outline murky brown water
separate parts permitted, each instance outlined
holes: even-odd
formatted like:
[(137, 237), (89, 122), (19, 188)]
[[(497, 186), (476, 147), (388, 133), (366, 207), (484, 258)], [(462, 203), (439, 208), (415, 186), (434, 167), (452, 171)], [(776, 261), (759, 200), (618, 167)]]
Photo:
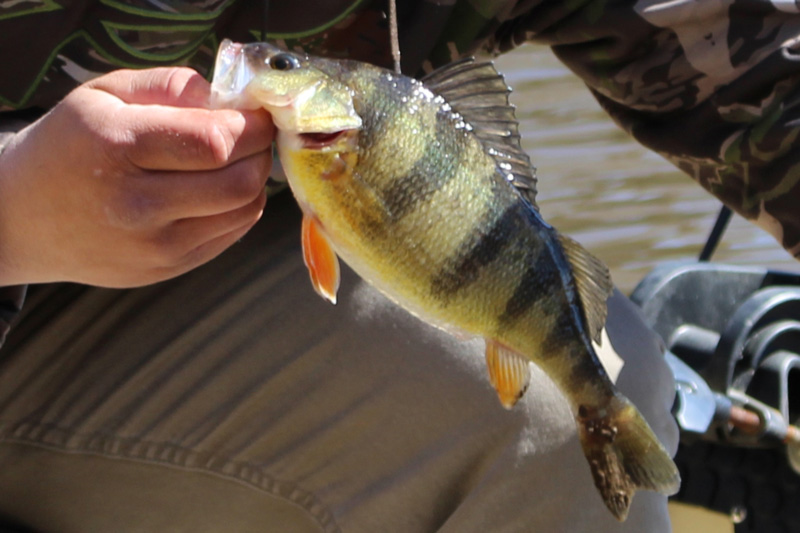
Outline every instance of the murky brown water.
[[(582, 82), (557, 60), (547, 48), (528, 46), (498, 59), (497, 64), (514, 90), (511, 98), (518, 108), (523, 144), (538, 170), (540, 209), (548, 221), (581, 242), (607, 263), (618, 286), (627, 293), (655, 265), (661, 262), (697, 258), (721, 205), (695, 183), (659, 156), (641, 147), (616, 126), (600, 108)], [(800, 265), (765, 232), (735, 215), (714, 257), (715, 261), (800, 271)]]

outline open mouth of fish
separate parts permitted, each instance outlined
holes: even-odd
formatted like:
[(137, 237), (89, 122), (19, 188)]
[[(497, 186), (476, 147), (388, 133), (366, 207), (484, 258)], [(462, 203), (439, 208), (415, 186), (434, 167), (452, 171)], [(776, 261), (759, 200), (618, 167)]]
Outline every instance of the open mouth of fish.
[(307, 133), (301, 133), (300, 136), (303, 141), (304, 148), (311, 149), (320, 149), (334, 144), (353, 130), (347, 129), (333, 132)]

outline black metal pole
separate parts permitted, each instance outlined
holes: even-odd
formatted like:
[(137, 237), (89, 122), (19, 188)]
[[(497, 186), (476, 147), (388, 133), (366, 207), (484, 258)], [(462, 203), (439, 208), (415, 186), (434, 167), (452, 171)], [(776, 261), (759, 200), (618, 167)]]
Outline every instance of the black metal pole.
[(730, 220), (732, 214), (732, 210), (726, 206), (723, 205), (717, 217), (716, 221), (699, 256), (698, 261), (705, 262), (709, 261), (721, 239), (722, 236)]

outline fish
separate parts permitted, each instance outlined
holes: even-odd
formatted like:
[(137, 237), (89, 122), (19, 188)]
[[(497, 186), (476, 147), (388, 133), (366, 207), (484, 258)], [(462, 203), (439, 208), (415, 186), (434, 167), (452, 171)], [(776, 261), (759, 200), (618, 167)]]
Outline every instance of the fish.
[(576, 242), (546, 223), (536, 203), (537, 179), (529, 157), (521, 148), (519, 130), (507, 84), (491, 62), (464, 58), (417, 79), (359, 61), (324, 58), (286, 51), (268, 43), (221, 42), (212, 83), (212, 106), (268, 110), (275, 125), (277, 153), (302, 214), (301, 237), (304, 261), (317, 294), (335, 304), (340, 276), (339, 257), (373, 286), (418, 318), (453, 333), (484, 338), (489, 379), (503, 407), (511, 409), (528, 388), (532, 362), (542, 368), (567, 398), (595, 484), (606, 506), (617, 519), (624, 522), (636, 490), (651, 490), (670, 495), (679, 489), (680, 475), (673, 461), (634, 405), (617, 390), (596, 355), (591, 341), (599, 343), (607, 312), (606, 301), (613, 287), (607, 267)]

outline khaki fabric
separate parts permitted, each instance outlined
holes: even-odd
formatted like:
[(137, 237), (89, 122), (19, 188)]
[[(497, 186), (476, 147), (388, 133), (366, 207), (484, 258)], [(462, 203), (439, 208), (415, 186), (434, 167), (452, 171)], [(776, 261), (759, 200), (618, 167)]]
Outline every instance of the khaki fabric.
[[(287, 193), (269, 200), (264, 220), (239, 243), (207, 265), (174, 280), (135, 290), (107, 290), (71, 285), (32, 287), (26, 305), (0, 353), (0, 514), (44, 533), (173, 531), (360, 532), (669, 532), (665, 497), (639, 492), (624, 526), (613, 520), (594, 488), (566, 403), (551, 382), (537, 370), (525, 399), (512, 411), (503, 410), (487, 380), (481, 340), (459, 340), (424, 324), (390, 303), (345, 268), (337, 307), (324, 302), (312, 291), (300, 252), (299, 212)], [(659, 340), (642, 327), (630, 303), (617, 294), (612, 300), (609, 334), (624, 359), (618, 382), (672, 449), (678, 437), (669, 410), (673, 395), (673, 381), (660, 353)]]
[(316, 533), (322, 530), (304, 508), (267, 492), (255, 490), (240, 481), (216, 475), (201, 469), (165, 468), (156, 461), (150, 462), (120, 460), (96, 454), (62, 453), (47, 448), (20, 444), (8, 444), (0, 447), (0, 463), (7, 465), (0, 496), (5, 502), (13, 502), (12, 514), (23, 517), (36, 516), (34, 522), (41, 531), (69, 531), (183, 532), (212, 531), (249, 533), (264, 532), (264, 524), (280, 525), (274, 530), (286, 533)]

